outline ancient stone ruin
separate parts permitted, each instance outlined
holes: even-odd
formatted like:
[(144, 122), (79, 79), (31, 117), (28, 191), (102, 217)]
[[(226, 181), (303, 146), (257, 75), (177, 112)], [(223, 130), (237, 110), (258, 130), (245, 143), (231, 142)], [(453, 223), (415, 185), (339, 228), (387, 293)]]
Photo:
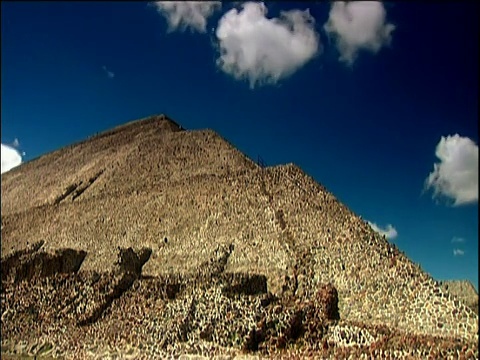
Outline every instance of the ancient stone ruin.
[(2, 175), (2, 260), (1, 323), (3, 356), (42, 356), (81, 359), (113, 357), (141, 359), (198, 356), (230, 359), (254, 356), (269, 358), (448, 358), (478, 359), (478, 300), (470, 287), (438, 283), (304, 172), (293, 164), (262, 168), (211, 130), (186, 131), (166, 116), (160, 115), (132, 122), (32, 160)]

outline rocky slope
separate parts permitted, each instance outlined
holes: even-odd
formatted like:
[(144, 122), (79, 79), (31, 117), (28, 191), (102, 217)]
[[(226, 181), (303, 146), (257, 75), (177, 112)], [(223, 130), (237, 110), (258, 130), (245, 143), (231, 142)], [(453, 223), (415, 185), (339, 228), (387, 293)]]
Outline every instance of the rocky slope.
[(365, 356), (450, 356), (478, 357), (478, 315), (423, 271), (394, 246), (371, 230), (369, 226), (299, 168), (292, 164), (266, 168), (259, 167), (212, 130), (186, 131), (165, 116), (154, 116), (127, 124), (24, 164), (2, 175), (2, 352), (39, 352), (73, 358), (90, 358), (109, 352), (137, 358), (198, 353), (208, 356), (237, 356), (241, 353), (291, 357), (297, 354), (338, 358), (349, 354), (354, 358)]

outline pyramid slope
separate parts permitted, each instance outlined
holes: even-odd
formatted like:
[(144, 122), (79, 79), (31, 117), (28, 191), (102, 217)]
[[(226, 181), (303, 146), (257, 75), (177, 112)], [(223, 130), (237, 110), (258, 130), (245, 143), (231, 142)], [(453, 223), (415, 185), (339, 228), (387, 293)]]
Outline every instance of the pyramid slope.
[(2, 176), (2, 257), (40, 240), (45, 240), (44, 249), (48, 251), (65, 247), (88, 252), (81, 269), (87, 271), (110, 269), (115, 262), (117, 247), (150, 247), (153, 254), (142, 270), (147, 277), (194, 273), (209, 260), (218, 247), (235, 245), (224, 268), (226, 272), (262, 274), (266, 276), (268, 290), (281, 297), (292, 295), (305, 300), (312, 298), (320, 284), (331, 283), (338, 289), (340, 318), (376, 325), (383, 324), (409, 333), (472, 339), (476, 339), (478, 331), (478, 316), (449, 293), (390, 243), (374, 232), (368, 225), (298, 167), (291, 164), (262, 169), (214, 132), (210, 130), (184, 131), (175, 123), (163, 116), (156, 116), (113, 129), (82, 142), (54, 152), (23, 165)]
[(442, 287), (451, 294), (456, 297), (478, 314), (478, 293), (473, 285), (470, 281), (466, 280), (448, 280), (441, 282)]

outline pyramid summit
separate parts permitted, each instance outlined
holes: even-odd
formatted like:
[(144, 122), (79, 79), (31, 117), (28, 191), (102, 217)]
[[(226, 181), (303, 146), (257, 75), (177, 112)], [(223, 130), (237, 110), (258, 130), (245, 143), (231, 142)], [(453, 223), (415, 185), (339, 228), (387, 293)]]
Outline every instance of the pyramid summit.
[(347, 356), (441, 357), (452, 356), (478, 357), (478, 314), (414, 263), (295, 164), (261, 167), (212, 130), (186, 130), (165, 115), (156, 115), (108, 130), (88, 139), (37, 158), (2, 175), (2, 353), (42, 353), (82, 359), (105, 353), (145, 358), (187, 354), (239, 356), (245, 352), (275, 357), (297, 354), (336, 358)]

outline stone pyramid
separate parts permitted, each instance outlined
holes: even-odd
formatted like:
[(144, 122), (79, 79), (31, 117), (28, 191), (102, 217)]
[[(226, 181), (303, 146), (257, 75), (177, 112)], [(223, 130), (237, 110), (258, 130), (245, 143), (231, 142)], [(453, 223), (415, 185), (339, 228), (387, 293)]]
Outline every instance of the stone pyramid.
[(212, 130), (187, 131), (163, 114), (123, 125), (25, 163), (2, 176), (2, 294), (2, 353), (62, 356), (69, 358), (89, 358), (106, 354), (144, 359), (192, 354), (230, 358), (255, 354), (277, 358), (297, 354), (327, 358), (386, 356), (402, 357), (453, 356), (478, 357), (478, 314), (414, 263), (294, 164), (262, 168)]

